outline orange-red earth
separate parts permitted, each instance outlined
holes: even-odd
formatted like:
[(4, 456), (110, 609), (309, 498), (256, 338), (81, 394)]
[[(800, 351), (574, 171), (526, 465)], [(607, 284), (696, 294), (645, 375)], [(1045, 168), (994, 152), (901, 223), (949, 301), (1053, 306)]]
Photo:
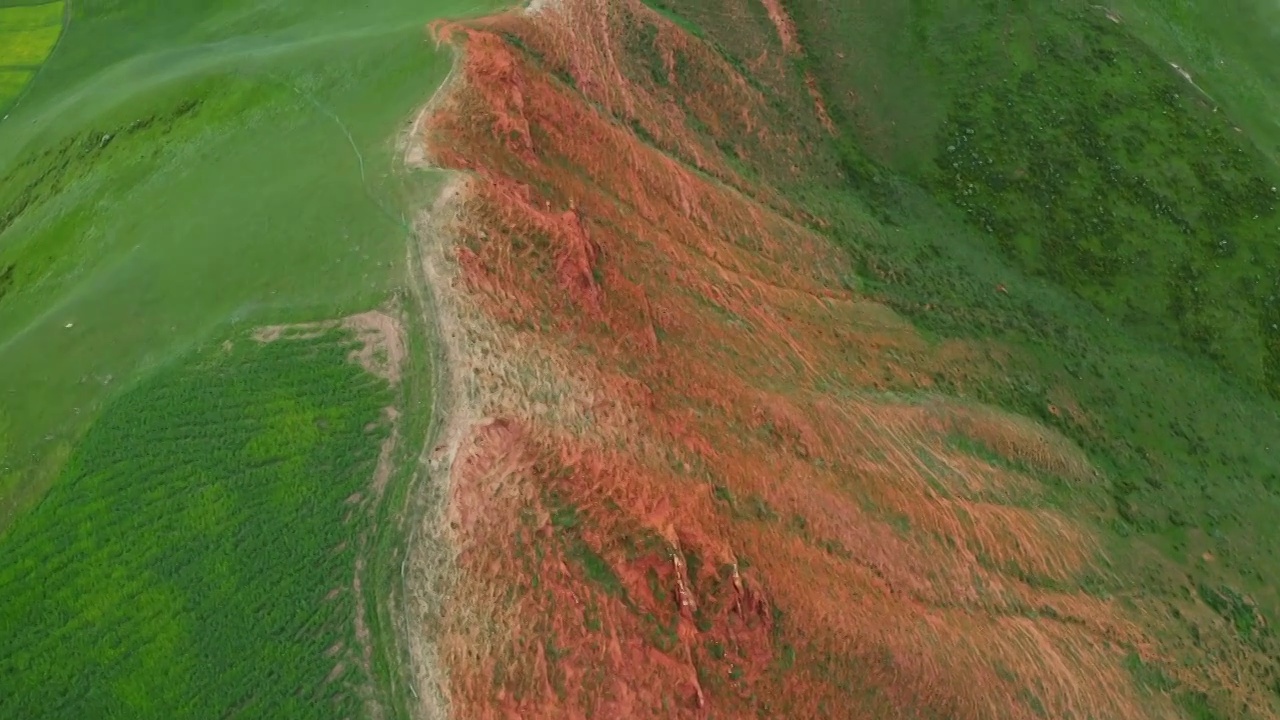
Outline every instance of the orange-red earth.
[[(1087, 589), (1089, 579), (1114, 574), (1094, 527), (1109, 510), (1046, 504), (1047, 482), (1082, 487), (1104, 481), (1079, 446), (1038, 422), (936, 393), (937, 377), (954, 387), (1000, 373), (1014, 351), (992, 343), (929, 341), (890, 309), (849, 289), (838, 274), (849, 263), (776, 183), (805, 170), (828, 121), (813, 83), (794, 89), (803, 110), (780, 109), (760, 84), (778, 76), (787, 58), (765, 52), (743, 67), (635, 0), (555, 0), (478, 20), (432, 26), (437, 41), (458, 47), (458, 68), (414, 130), (419, 155), (458, 176), (421, 224), (422, 255), (436, 298), (453, 391), (439, 477), (446, 491), (439, 523), (455, 554), (433, 583), (446, 596), (432, 632), (438, 672), (418, 692), (441, 697), (455, 717), (646, 717), (1177, 718), (1170, 696), (1136, 683), (1133, 662), (1170, 663), (1173, 645), (1159, 619)], [(1188, 687), (1225, 687), (1244, 705), (1261, 691), (1205, 664), (1176, 677)], [(788, 52), (796, 46), (781, 4), (765, 4)], [(1054, 402), (1071, 423), (1089, 420), (1068, 396)], [(747, 1), (724, 0), (726, 14)]]

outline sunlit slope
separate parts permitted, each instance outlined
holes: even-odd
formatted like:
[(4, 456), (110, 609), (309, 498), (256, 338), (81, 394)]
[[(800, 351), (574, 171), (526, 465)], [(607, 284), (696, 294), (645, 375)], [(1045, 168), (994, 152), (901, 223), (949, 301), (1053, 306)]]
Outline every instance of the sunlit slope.
[[(936, 115), (920, 119), (914, 157), (895, 158), (863, 125), (903, 119), (869, 109), (825, 60), (884, 62), (873, 84), (910, 93), (913, 74), (933, 71), (879, 45), (858, 46), (832, 29), (828, 6), (728, 1), (713, 3), (560, 2), (438, 30), (464, 53), (458, 81), (429, 115), (419, 141), (432, 162), (464, 172), (423, 225), (456, 383), (443, 534), (458, 545), (456, 567), (419, 556), (432, 588), (451, 582), (453, 609), (425, 624), (450, 672), (445, 687), (456, 715), (830, 716), (928, 718), (1269, 718), (1277, 715), (1274, 563), (1280, 421), (1265, 388), (1265, 338), (1249, 330), (1244, 370), (1180, 339), (1180, 328), (1113, 316), (1104, 296), (1019, 262), (939, 179), (938, 160), (956, 140), (942, 131), (959, 101), (1012, 123), (1076, 96), (1007, 97), (1001, 112), (980, 92), (923, 92)], [(1170, 163), (1200, 159), (1247, 187), (1275, 170), (1208, 107), (1182, 106), (1173, 125), (1206, 141), (1158, 135)], [(1037, 31), (1080, 43), (1095, 32), (1128, 68), (1173, 70), (1135, 36), (1109, 35), (1084, 10), (1051, 15)], [(998, 35), (1001, 9), (954, 9), (944, 20)], [(1031, 212), (1008, 222), (1040, 237), (1060, 230), (1051, 217)], [(1263, 228), (1233, 215), (1248, 252), (1265, 255)], [(1073, 87), (1090, 98), (1110, 76), (1085, 64)], [(896, 29), (923, 34), (951, 26), (905, 13)], [(1173, 76), (1120, 89), (1157, 102)], [(1049, 90), (1063, 80), (1052, 54), (1040, 60)], [(1081, 262), (1079, 280), (1110, 288)], [(1079, 148), (1069, 127), (1057, 151)], [(1037, 136), (1011, 135), (1010, 153)]]
[(390, 289), (402, 283), (406, 226), (400, 200), (405, 179), (391, 162), (397, 132), (448, 69), (448, 61), (425, 41), (422, 28), (432, 17), (480, 10), (469, 3), (382, 2), (365, 8), (337, 2), (215, 2), (137, 3), (88, 1), (73, 4), (69, 26), (57, 50), (0, 130), (0, 376), (6, 379), (0, 417), (0, 527), (41, 495), (102, 399), (129, 385), (138, 374), (185, 350), (223, 322), (319, 319), (367, 309), (381, 303)]

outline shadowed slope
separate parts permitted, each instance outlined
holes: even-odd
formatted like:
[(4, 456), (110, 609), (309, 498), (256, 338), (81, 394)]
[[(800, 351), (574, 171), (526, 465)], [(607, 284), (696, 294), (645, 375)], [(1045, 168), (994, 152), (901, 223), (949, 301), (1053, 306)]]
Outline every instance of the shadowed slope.
[(427, 274), (434, 280), (458, 398), (446, 452), (448, 532), (459, 553), (447, 585), (451, 610), (440, 618), (439, 658), (449, 672), (444, 690), (457, 717), (792, 716), (1009, 718), (1174, 717), (1169, 697), (1137, 687), (1126, 663), (1161, 657), (1160, 647), (1114, 603), (1084, 590), (1111, 571), (1089, 526), (1077, 519), (1106, 511), (1080, 506), (1070, 515), (1045, 501), (1050, 493), (1099, 481), (1083, 452), (1066, 438), (1032, 421), (931, 393), (937, 378), (953, 386), (1000, 370), (1010, 351), (993, 345), (928, 342), (890, 310), (847, 289), (835, 271), (847, 263), (777, 191), (737, 170), (744, 158), (787, 171), (806, 162), (805, 144), (758, 90), (721, 55), (636, 2), (570, 1), (434, 30), (463, 49), (457, 76), (419, 128), (429, 159), (443, 167), (467, 171), (423, 223)]

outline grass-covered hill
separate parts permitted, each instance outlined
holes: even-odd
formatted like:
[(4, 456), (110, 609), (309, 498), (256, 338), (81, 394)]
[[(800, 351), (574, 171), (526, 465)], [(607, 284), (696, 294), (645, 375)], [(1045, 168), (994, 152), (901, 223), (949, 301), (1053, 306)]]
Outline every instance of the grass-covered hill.
[[(1266, 718), (1280, 716), (1280, 564), (1280, 69), (1280, 9), (1265, 2), (854, 0), (551, 0), (518, 12), (460, 2), (0, 0), (0, 628), (0, 717), (414, 717), (440, 710), (459, 716)], [(420, 124), (409, 126), (451, 69), (453, 82)], [(403, 165), (405, 144), (452, 174)], [(431, 416), (440, 397), (453, 401), (451, 418)]]

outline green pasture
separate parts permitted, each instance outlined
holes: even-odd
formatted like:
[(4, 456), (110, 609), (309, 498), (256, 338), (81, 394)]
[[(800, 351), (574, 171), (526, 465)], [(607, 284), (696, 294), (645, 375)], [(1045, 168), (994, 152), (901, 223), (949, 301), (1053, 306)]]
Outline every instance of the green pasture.
[[(1160, 41), (1193, 37), (1230, 47), (1243, 83), (1267, 87), (1280, 50), (1255, 23), (1207, 22), (1184, 33), (1149, 34), (1128, 9), (1074, 2), (965, 4), (934, 0), (898, 5), (860, 1), (839, 8), (825, 0), (796, 3), (795, 13), (809, 50), (808, 67), (822, 76), (832, 99), (866, 88), (860, 107), (832, 105), (846, 133), (836, 147), (850, 187), (806, 191), (811, 202), (848, 228), (835, 233), (856, 258), (850, 282), (875, 291), (938, 336), (1002, 337), (1036, 359), (1004, 388), (984, 388), (982, 393), (1047, 420), (1045, 393), (1055, 384), (1069, 387), (1106, 429), (1080, 439), (1111, 472), (1124, 532), (1150, 532), (1174, 554), (1187, 530), (1200, 529), (1222, 546), (1231, 567), (1263, 591), (1270, 548), (1280, 540), (1269, 528), (1280, 496), (1280, 213), (1280, 174), (1264, 138), (1241, 124), (1263, 117), (1212, 99), (1211, 82), (1190, 84), (1170, 63), (1199, 78), (1201, 70), (1183, 57), (1171, 61)], [(1212, 15), (1217, 5), (1182, 2), (1174, 8), (1144, 4), (1166, 30)], [(842, 49), (865, 34), (885, 49), (851, 58)], [(880, 81), (918, 76), (918, 84)], [(1189, 44), (1189, 59), (1209, 46)], [(915, 48), (909, 60), (901, 44)], [(914, 107), (914, 119), (898, 112)]]
[(56, 2), (46, 2), (20, 3), (8, 2), (0, 3), (0, 32), (18, 32), (36, 30), (61, 25), (64, 19), (65, 3), (60, 0)]
[(34, 75), (34, 71), (23, 69), (0, 69), (0, 98), (16, 98), (21, 91), (27, 84)]
[[(822, 0), (797, 7), (831, 21), (812, 26), (810, 66), (833, 91), (833, 110), (849, 128), (845, 156), (862, 156), (959, 207), (993, 250), (1022, 271), (1060, 284), (1133, 332), (1168, 342), (1219, 365), (1232, 376), (1280, 398), (1280, 188), (1274, 133), (1280, 89), (1274, 69), (1280, 50), (1273, 29), (1255, 32), (1192, 21), (1208, 14), (1232, 15), (1214, 5), (1213, 13), (1170, 10), (1165, 19), (1197, 26), (1196, 39), (1217, 26), (1220, 41), (1242, 59), (1232, 66), (1241, 86), (1268, 88), (1275, 95), (1243, 97), (1216, 90), (1214, 76), (1191, 62), (1210, 53), (1202, 43), (1174, 55), (1123, 10), (1076, 2), (1045, 3), (992, 2), (983, 8), (942, 0), (900, 4), (856, 2), (840, 8)], [(883, 52), (844, 53), (836, 48), (863, 36), (884, 46)]]
[[(58, 47), (37, 72), (0, 68), (0, 87), (19, 88), (0, 125), (0, 562), (0, 614), (8, 631), (0, 643), (0, 717), (358, 717), (374, 706), (399, 717), (408, 698), (394, 618), (412, 463), (429, 428), (433, 355), (407, 286), (411, 217), (430, 196), (438, 176), (405, 171), (396, 141), (451, 67), (452, 57), (429, 41), (424, 26), (437, 16), (481, 13), (493, 4), (392, 0), (359, 6), (337, 0), (82, 1), (72, 3)], [(245, 335), (259, 324), (327, 319), (382, 306), (395, 296), (408, 322), (412, 353), (397, 397), (347, 361), (342, 337), (258, 346)], [(393, 399), (403, 412), (397, 466), (380, 504), (345, 502), (368, 483), (384, 427), (380, 408)], [(368, 562), (362, 597), (371, 656), (355, 649), (353, 558), (358, 551)], [(47, 6), (0, 8), (3, 17), (50, 17)], [(0, 27), (0, 32), (26, 33), (44, 27), (35, 19)]]
[(448, 70), (451, 58), (428, 42), (423, 26), (435, 16), (480, 12), (485, 8), (464, 2), (423, 4), (399, 0), (354, 8), (343, 2), (173, 2), (158, 5), (100, 0), (76, 3), (59, 48), (0, 127), (0, 377), (21, 379), (0, 387), (0, 529), (39, 498), (104, 399), (202, 339), (222, 323), (318, 319), (374, 307), (403, 281), (408, 221), (427, 181), (403, 174), (394, 142)]
[(382, 408), (392, 400), (386, 384), (347, 359), (353, 341), (336, 332), (316, 339), (259, 343), (241, 332), (229, 346), (213, 346), (174, 361), (110, 402), (72, 452), (51, 492), (0, 540), (3, 633), (0, 637), (0, 716), (18, 718), (62, 717), (207, 718), (237, 713), (250, 717), (349, 717), (363, 712), (373, 679), (360, 662), (353, 579), (358, 533), (368, 525), (367, 500), (380, 443), (389, 430)]
[(1263, 153), (1280, 163), (1280, 69), (1276, 57), (1280, 43), (1280, 4), (1263, 0), (1225, 0), (1218, 2), (1203, 0), (1163, 3), (1154, 3), (1143, 0), (1115, 0), (1114, 7), (1124, 24), (1145, 40), (1165, 58), (1189, 70), (1194, 80), (1216, 104), (1220, 105)]
[[(61, 32), (61, 25), (53, 25), (45, 27), (23, 30), (0, 30), (0, 64), (7, 66), (37, 66), (42, 63), (54, 47)], [(5, 12), (0, 9), (0, 28), (3, 26)]]

